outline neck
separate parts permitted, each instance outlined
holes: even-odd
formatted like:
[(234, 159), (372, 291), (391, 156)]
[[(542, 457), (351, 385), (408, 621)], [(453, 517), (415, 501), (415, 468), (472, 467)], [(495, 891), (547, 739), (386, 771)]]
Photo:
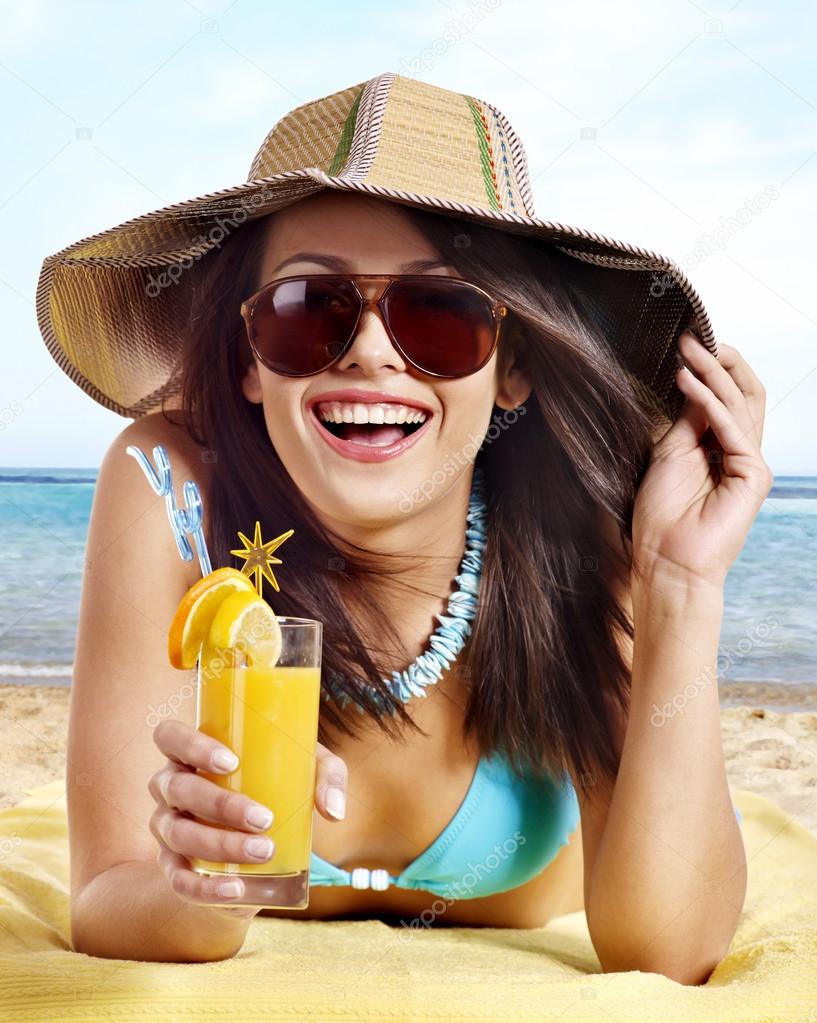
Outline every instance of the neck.
[[(466, 519), (473, 475), (467, 473), (437, 499), (423, 504), (399, 520), (377, 528), (362, 526), (321, 516), (321, 520), (335, 535), (335, 541), (341, 551), (348, 549), (351, 557), (356, 553), (347, 544), (353, 543), (366, 549), (376, 570), (382, 568), (386, 574), (376, 577), (375, 590), (377, 602), (397, 628), (403, 643), (403, 649), (395, 652), (394, 668), (400, 670), (425, 649), (429, 635), (437, 625), (435, 615), (444, 613), (448, 597), (456, 585), (454, 580), (465, 550)], [(369, 634), (371, 625), (364, 620), (366, 612), (358, 598), (354, 584), (342, 584), (342, 592), (349, 612), (364, 634)]]

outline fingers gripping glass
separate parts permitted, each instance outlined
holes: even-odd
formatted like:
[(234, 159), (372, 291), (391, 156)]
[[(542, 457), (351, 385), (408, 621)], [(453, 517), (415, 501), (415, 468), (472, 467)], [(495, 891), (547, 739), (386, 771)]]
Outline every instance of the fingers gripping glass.
[[(264, 367), (286, 376), (309, 376), (323, 371), (342, 357), (352, 344), (365, 307), (376, 304), (391, 342), (404, 359), (418, 370), (437, 377), (454, 378), (472, 374), (486, 364), (496, 348), (502, 323), (509, 309), (472, 283), (441, 275), (349, 275), (317, 274), (286, 277), (271, 282), (242, 303), (241, 310), (252, 350)], [(357, 285), (364, 280), (386, 282), (378, 297), (366, 299)]]

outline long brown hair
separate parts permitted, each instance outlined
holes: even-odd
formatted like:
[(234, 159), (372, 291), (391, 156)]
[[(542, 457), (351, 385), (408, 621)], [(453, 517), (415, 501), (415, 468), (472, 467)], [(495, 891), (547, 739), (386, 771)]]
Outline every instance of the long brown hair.
[[(633, 500), (649, 459), (653, 424), (598, 325), (585, 315), (566, 274), (571, 259), (544, 242), (434, 212), (403, 206), (404, 211), (456, 271), (511, 307), (497, 357), (514, 357), (534, 389), (514, 423), (480, 448), (474, 464), (484, 468), (487, 493), (487, 534), (478, 607), (471, 634), (455, 668), (466, 683), (465, 732), (475, 735), (482, 755), (503, 751), (516, 771), (562, 775), (570, 765), (583, 786), (617, 773), (618, 761), (610, 729), (609, 706), (628, 707), (630, 678), (616, 641), (617, 629), (632, 637), (632, 623), (615, 598), (608, 570), (622, 565), (600, 529), (600, 511), (611, 514), (629, 559)], [(214, 463), (207, 503), (207, 539), (214, 566), (240, 563), (230, 553), (237, 529), (258, 519), (267, 538), (293, 527), (274, 603), (276, 614), (319, 618), (324, 624), (323, 673), (373, 715), (384, 732), (394, 737), (418, 726), (385, 685), (373, 637), (397, 635), (378, 599), (378, 582), (394, 570), (386, 558), (338, 540), (314, 516), (277, 455), (266, 429), (262, 406), (247, 402), (239, 385), (251, 357), (239, 304), (259, 287), (267, 217), (241, 226), (202, 264), (179, 368), (182, 423)], [(318, 739), (327, 744), (326, 724), (357, 737), (362, 716), (324, 698)], [(342, 593), (354, 591), (372, 627), (362, 636), (350, 618)], [(362, 681), (377, 690), (386, 706), (385, 713), (368, 695)]]

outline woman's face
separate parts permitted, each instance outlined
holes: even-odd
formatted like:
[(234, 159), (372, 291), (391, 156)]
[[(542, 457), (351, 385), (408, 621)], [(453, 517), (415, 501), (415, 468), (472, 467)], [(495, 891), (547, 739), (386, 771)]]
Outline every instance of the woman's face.
[[(423, 373), (406, 362), (391, 342), (376, 306), (366, 307), (354, 339), (343, 357), (322, 373), (294, 379), (274, 373), (255, 360), (246, 373), (242, 386), (246, 400), (262, 404), (269, 437), (286, 469), (316, 513), (338, 529), (343, 524), (364, 530), (382, 528), (435, 507), (445, 508), (445, 496), (458, 481), (469, 482), (473, 460), (489, 426), (494, 404), (509, 410), (527, 399), (531, 388), (512, 364), (501, 373), (498, 348), (483, 369), (461, 379), (443, 380)], [(319, 254), (343, 260), (349, 273), (402, 273), (404, 265), (419, 260), (439, 260), (439, 254), (397, 205), (373, 198), (325, 190), (271, 215), (257, 289), (272, 280), (300, 273), (328, 273), (337, 271), (302, 254)], [(358, 460), (341, 452), (327, 438), (312, 402), (325, 392), (350, 388), (394, 394), (396, 404), (420, 403), (429, 418), (416, 442), (391, 458), (375, 461)], [(382, 282), (358, 282), (365, 297), (380, 293)], [(424, 273), (460, 276), (452, 266), (437, 265)], [(368, 427), (350, 428), (363, 439)]]

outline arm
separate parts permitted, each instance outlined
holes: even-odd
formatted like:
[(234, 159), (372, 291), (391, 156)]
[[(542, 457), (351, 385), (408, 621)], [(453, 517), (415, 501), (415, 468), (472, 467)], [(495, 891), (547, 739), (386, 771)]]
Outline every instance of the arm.
[(632, 695), (619, 769), (591, 872), (586, 879), (586, 914), (593, 943), (605, 971), (638, 970), (661, 973), (682, 983), (702, 983), (727, 952), (743, 905), (746, 885), (746, 856), (728, 788), (721, 738), (716, 662), (723, 601), (719, 591), (672, 593), (656, 582), (634, 587), (632, 601), (635, 636), (632, 659)]
[(604, 969), (658, 971), (681, 983), (704, 982), (728, 949), (743, 905), (746, 887), (746, 858), (728, 787), (721, 740), (717, 680), (717, 657), (725, 578), (772, 483), (772, 474), (759, 453), (766, 391), (736, 350), (723, 344), (719, 362), (692, 338), (681, 336), (681, 349), (693, 371), (679, 370), (678, 383), (689, 399), (680, 416), (654, 448), (650, 466), (638, 494), (633, 519), (633, 567), (626, 597), (635, 629), (631, 648), (632, 688), (628, 720), (617, 732), (622, 741), (620, 769), (614, 783), (582, 802), (583, 835), (587, 835), (585, 866), (585, 904), (591, 937)]
[(148, 825), (156, 805), (148, 789), (149, 778), (166, 763), (152, 738), (157, 716), (177, 717), (194, 725), (195, 700), (178, 698), (192, 690), (192, 677), (173, 669), (167, 661), (167, 630), (179, 598), (197, 577), (197, 564), (181, 562), (167, 520), (164, 499), (153, 494), (137, 464), (124, 450), (132, 442), (150, 453), (157, 442), (168, 446), (180, 505), (182, 481), (190, 477), (202, 482), (207, 465), (201, 462), (192, 443), (158, 416), (148, 416), (127, 426), (111, 445), (100, 470), (89, 528), (71, 699), (66, 773), (71, 871), (71, 931), (74, 950), (97, 956), (149, 960), (190, 961), (225, 958), (240, 949), (249, 921), (236, 910), (187, 904), (177, 897), (157, 862), (158, 845)]
[(206, 962), (230, 958), (242, 948), (254, 911), (240, 916), (236, 909), (196, 905), (177, 898), (154, 856), (152, 861), (147, 859), (119, 862), (97, 874), (72, 900), (72, 947), (74, 951), (97, 957), (159, 962)]

